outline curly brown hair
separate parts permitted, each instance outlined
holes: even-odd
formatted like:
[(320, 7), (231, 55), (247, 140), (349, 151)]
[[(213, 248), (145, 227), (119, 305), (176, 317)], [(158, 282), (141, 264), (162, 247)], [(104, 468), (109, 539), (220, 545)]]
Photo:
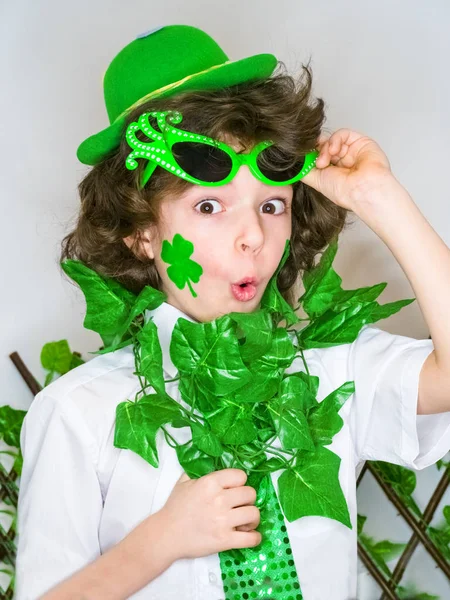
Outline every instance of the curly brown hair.
[[(91, 169), (78, 186), (81, 204), (75, 228), (63, 238), (60, 259), (78, 259), (103, 276), (113, 277), (129, 290), (137, 294), (147, 285), (160, 289), (162, 284), (153, 261), (140, 251), (141, 232), (158, 221), (160, 205), (167, 195), (180, 195), (192, 184), (157, 166), (144, 189), (139, 189), (139, 181), (146, 161), (141, 161), (137, 169), (131, 172), (124, 164), (131, 150), (123, 135), (119, 148)], [(304, 65), (297, 80), (286, 72), (285, 64), (279, 61), (274, 74), (266, 79), (236, 85), (212, 91), (189, 91), (167, 98), (153, 99), (139, 106), (128, 115), (124, 129), (144, 112), (153, 111), (176, 110), (182, 113), (183, 119), (178, 128), (219, 139), (231, 137), (239, 142), (245, 149), (265, 139), (271, 139), (282, 154), (294, 163), (316, 146), (325, 118), (324, 101), (318, 97), (315, 103), (310, 102), (312, 86), (312, 71), (310, 65)], [(314, 258), (332, 241), (337, 238), (346, 225), (347, 210), (338, 206), (309, 186), (299, 180), (293, 187), (291, 253), (278, 278), (278, 286), (284, 297), (292, 304), (294, 288), (300, 274), (314, 266)], [(130, 236), (136, 241), (129, 248), (123, 239)]]

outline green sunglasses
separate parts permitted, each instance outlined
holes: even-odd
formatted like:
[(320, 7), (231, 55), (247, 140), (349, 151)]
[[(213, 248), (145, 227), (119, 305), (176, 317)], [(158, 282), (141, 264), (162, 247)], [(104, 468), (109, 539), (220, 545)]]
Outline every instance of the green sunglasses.
[[(315, 150), (309, 152), (295, 165), (286, 169), (274, 170), (264, 165), (270, 164), (265, 153), (273, 153), (273, 142), (265, 141), (258, 144), (247, 154), (238, 154), (227, 144), (202, 135), (177, 129), (174, 125), (182, 121), (182, 113), (175, 111), (155, 111), (142, 114), (137, 122), (130, 123), (126, 131), (126, 141), (133, 150), (126, 159), (126, 167), (130, 170), (136, 169), (138, 165), (136, 158), (144, 158), (149, 161), (142, 174), (140, 183), (141, 189), (145, 186), (158, 165), (175, 175), (197, 185), (216, 186), (224, 185), (233, 179), (241, 165), (247, 165), (256, 178), (266, 184), (275, 185), (288, 185), (300, 180), (314, 167), (319, 153)], [(140, 131), (153, 141), (147, 144), (136, 137), (136, 131)], [(160, 131), (156, 130), (150, 123), (150, 118), (156, 119)]]

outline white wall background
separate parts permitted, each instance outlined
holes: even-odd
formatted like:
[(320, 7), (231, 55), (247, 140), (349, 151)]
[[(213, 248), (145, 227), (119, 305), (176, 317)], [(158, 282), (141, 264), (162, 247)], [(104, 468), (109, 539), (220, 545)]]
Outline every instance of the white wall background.
[[(307, 2), (298, 0), (207, 0), (168, 0), (160, 3), (142, 0), (60, 2), (56, 0), (0, 2), (0, 70), (1, 74), (0, 123), (1, 280), (0, 403), (27, 409), (32, 397), (8, 357), (16, 350), (40, 382), (45, 378), (38, 361), (43, 343), (64, 338), (85, 357), (101, 343), (97, 335), (83, 330), (84, 304), (82, 295), (62, 278), (58, 266), (59, 243), (78, 207), (76, 187), (86, 168), (77, 162), (75, 153), (79, 142), (108, 125), (102, 97), (102, 75), (113, 56), (138, 34), (164, 24), (188, 24), (198, 26), (214, 37), (233, 60), (261, 52), (272, 52), (294, 70), (311, 55), (316, 94), (327, 102), (328, 130), (347, 126), (372, 136), (388, 154), (394, 174), (407, 189), (438, 234), (450, 245), (450, 183), (449, 176), (450, 112), (450, 5), (447, 0), (379, 0), (375, 2), (351, 0)], [(380, 298), (381, 303), (414, 296), (408, 281), (386, 245), (360, 220), (342, 236), (335, 266), (349, 289), (387, 281), (389, 285)], [(428, 329), (416, 302), (376, 325), (388, 331), (417, 338), (429, 337)], [(374, 591), (364, 597), (377, 597)], [(432, 483), (426, 480), (424, 490)]]

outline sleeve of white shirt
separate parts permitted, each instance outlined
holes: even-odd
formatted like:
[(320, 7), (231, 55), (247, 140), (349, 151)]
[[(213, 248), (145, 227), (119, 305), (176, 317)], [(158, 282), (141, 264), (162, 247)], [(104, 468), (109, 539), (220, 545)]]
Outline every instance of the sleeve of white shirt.
[(355, 392), (350, 411), (350, 424), (358, 461), (369, 460), (380, 460), (418, 470), (433, 464), (443, 457), (450, 449), (450, 412), (427, 415), (417, 415), (417, 407), (420, 371), (426, 359), (433, 349), (433, 340), (421, 340), (392, 334), (373, 327), (365, 326), (360, 332), (358, 337), (349, 347), (347, 370), (350, 379), (355, 381)]
[(67, 396), (56, 401), (44, 390), (35, 397), (25, 418), (21, 434), (21, 448), (24, 460), (19, 489), (18, 516), (18, 546), (16, 568), (15, 600), (34, 600), (76, 571), (96, 559), (100, 554), (98, 531), (102, 508), (102, 495), (95, 468), (97, 453), (96, 443), (77, 408)]

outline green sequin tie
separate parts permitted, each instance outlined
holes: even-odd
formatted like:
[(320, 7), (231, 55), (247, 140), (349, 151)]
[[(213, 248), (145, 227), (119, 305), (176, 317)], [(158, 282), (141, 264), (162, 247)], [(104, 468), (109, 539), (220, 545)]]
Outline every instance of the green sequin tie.
[[(219, 553), (223, 584), (226, 600), (247, 600), (251, 599), (266, 600), (302, 600), (302, 596), (288, 536), (283, 516), (270, 475), (266, 475), (260, 484), (257, 495), (256, 506), (260, 508), (261, 520), (258, 530), (262, 535), (262, 540), (260, 545), (254, 548), (244, 548), (240, 552), (232, 551), (226, 551)], [(241, 559), (236, 558), (240, 553)]]

